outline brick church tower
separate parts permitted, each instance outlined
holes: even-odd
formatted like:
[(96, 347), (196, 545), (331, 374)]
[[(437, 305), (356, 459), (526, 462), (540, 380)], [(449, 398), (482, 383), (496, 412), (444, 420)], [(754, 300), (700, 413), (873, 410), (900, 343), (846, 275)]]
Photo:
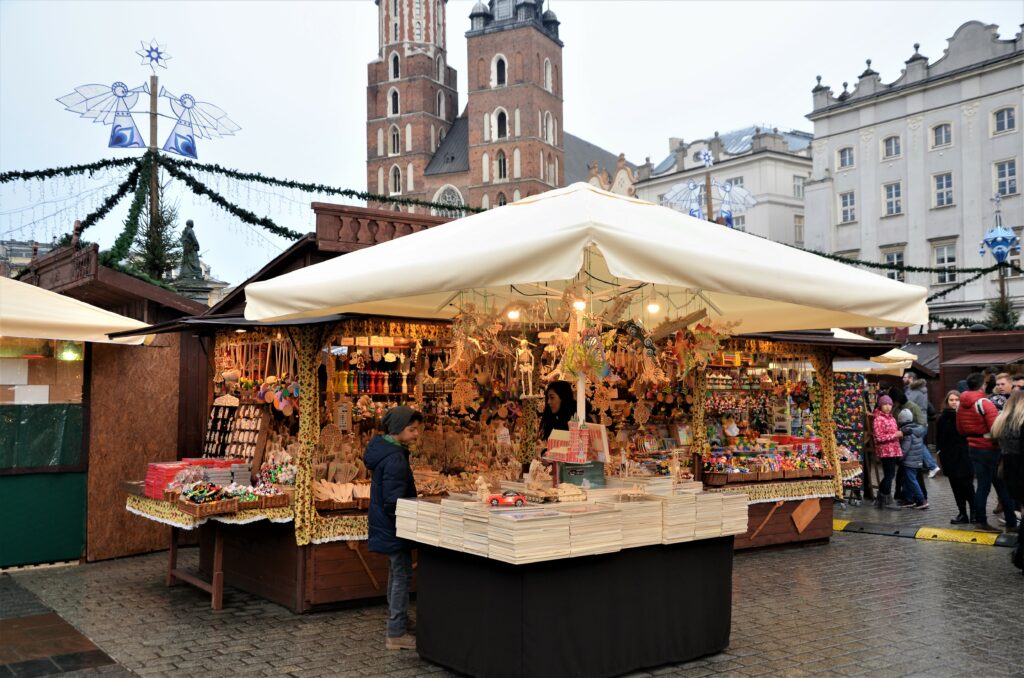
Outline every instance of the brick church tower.
[(553, 11), (543, 11), (542, 0), (493, 0), (476, 3), (470, 15), (470, 29), (467, 33), (469, 103), (459, 116), (455, 70), (445, 66), (445, 0), (378, 0), (380, 45), (378, 59), (369, 64), (367, 133), (368, 185), (369, 191), (458, 205), (493, 207), (565, 184), (565, 155), (562, 128), (562, 45), (558, 33), (559, 22)]
[(455, 70), (446, 65), (446, 0), (375, 0), (378, 7), (378, 58), (368, 65), (367, 110), (367, 185), (370, 192), (424, 199), (424, 171), (458, 113), (458, 99)]

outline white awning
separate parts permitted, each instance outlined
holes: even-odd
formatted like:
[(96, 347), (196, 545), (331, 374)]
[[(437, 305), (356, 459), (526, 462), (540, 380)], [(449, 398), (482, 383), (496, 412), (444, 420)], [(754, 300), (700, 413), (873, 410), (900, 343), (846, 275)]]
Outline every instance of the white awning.
[[(413, 318), (452, 318), (462, 301), (501, 308), (508, 304), (555, 300), (574, 279), (587, 289), (578, 296), (598, 304), (634, 287), (635, 297), (628, 314), (653, 325), (703, 307), (713, 320), (738, 321), (737, 333), (842, 327), (903, 326), (927, 323), (926, 290), (867, 272), (787, 246), (695, 218), (668, 208), (604, 191), (588, 184), (579, 183), (544, 193), (247, 286), (245, 317), (251, 320), (270, 321), (350, 312)], [(662, 310), (649, 315), (645, 308), (654, 293)]]
[(147, 336), (137, 336), (113, 340), (108, 337), (109, 333), (147, 328), (146, 324), (105, 310), (70, 297), (14, 280), (0, 277), (0, 336), (138, 345), (145, 342)]

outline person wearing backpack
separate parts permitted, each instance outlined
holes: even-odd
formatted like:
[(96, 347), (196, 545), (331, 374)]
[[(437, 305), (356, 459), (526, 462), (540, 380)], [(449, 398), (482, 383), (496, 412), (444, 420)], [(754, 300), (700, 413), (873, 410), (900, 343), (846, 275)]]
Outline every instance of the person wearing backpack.
[(974, 372), (966, 378), (968, 390), (963, 393), (956, 417), (958, 430), (967, 440), (969, 453), (977, 482), (974, 504), (977, 527), (981, 530), (995, 532), (1000, 531), (988, 524), (986, 507), (990, 490), (994, 487), (1003, 506), (1007, 529), (1016, 531), (1017, 519), (1013, 509), (1014, 503), (1003, 480), (997, 476), (1000, 457), (1000, 449), (991, 432), (999, 413), (994, 404), (986, 398), (984, 375)]

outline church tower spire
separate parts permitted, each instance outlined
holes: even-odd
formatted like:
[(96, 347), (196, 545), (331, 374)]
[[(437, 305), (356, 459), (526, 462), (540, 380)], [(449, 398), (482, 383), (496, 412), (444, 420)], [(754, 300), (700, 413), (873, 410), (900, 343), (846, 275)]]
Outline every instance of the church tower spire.
[(458, 113), (455, 70), (446, 65), (446, 0), (375, 0), (378, 7), (378, 58), (368, 65), (367, 110), (367, 184), (369, 192), (423, 199), (424, 170)]

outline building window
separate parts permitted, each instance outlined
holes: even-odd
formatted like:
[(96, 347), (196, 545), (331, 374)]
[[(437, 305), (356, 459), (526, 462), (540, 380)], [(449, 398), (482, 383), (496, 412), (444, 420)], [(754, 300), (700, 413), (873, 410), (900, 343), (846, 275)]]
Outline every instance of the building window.
[(436, 78), (438, 82), (444, 83), (444, 61), (442, 56), (438, 56), (436, 60)]
[(998, 110), (994, 112), (993, 117), (994, 124), (993, 129), (993, 134), (999, 134), (1014, 131), (1016, 127), (1015, 120), (1015, 109), (1011, 107), (1007, 107)]
[(399, 11), (399, 0), (392, 0), (392, 16), (394, 17), (398, 15)]
[(450, 209), (440, 208), (432, 208), (432, 213), (437, 216), (447, 217), (453, 219), (460, 218), (465, 215), (464, 210), (460, 209), (465, 204), (459, 191), (451, 185), (446, 185), (435, 197), (433, 202), (450, 206)]
[(955, 242), (933, 245), (933, 263), (936, 268), (948, 269), (935, 272), (934, 279), (934, 284), (948, 284), (957, 282), (957, 273), (954, 269), (956, 265), (956, 247)]
[(745, 215), (733, 215), (733, 229), (739, 231), (746, 232), (745, 223)]
[(401, 137), (399, 129), (397, 126), (392, 126), (390, 133), (390, 155), (398, 155), (401, 151)]
[(883, 159), (889, 159), (899, 157), (901, 154), (901, 144), (899, 136), (888, 136), (883, 141)]
[(849, 168), (854, 166), (854, 149), (851, 147), (846, 147), (838, 150), (838, 164), (839, 168)]
[(396, 43), (399, 39), (399, 24), (397, 21), (392, 24), (392, 41)]
[(440, 91), (437, 94), (437, 116), (443, 118), (445, 117), (445, 106), (444, 93)]
[(400, 101), (399, 94), (397, 90), (392, 90), (390, 94), (390, 115), (399, 115), (400, 111)]
[(423, 11), (423, 0), (414, 0), (414, 16), (418, 17), (422, 17)]
[(496, 199), (496, 205), (500, 207), (507, 204), (507, 199), (504, 193), (498, 192)]
[(841, 223), (851, 223), (856, 220), (855, 201), (855, 193), (851, 191), (839, 194), (841, 217)]
[(505, 153), (499, 150), (496, 156), (496, 180), (505, 180), (508, 178), (507, 167), (507, 158)]
[(804, 193), (806, 177), (795, 175), (793, 177), (793, 196), (800, 199), (804, 199)]
[(506, 85), (506, 63), (504, 58), (499, 57), (496, 61), (495, 68), (495, 78), (496, 86), (500, 87)]
[(934, 175), (933, 179), (934, 183), (934, 207), (943, 207), (953, 205), (953, 188), (952, 173), (941, 173), (943, 174)]
[(995, 163), (995, 176), (996, 192), (1000, 195), (1012, 195), (1018, 192), (1017, 182), (1016, 159), (1011, 159)]
[(796, 214), (794, 217), (794, 241), (797, 246), (803, 246), (805, 239), (805, 220), (804, 215)]
[(398, 54), (393, 54), (391, 58), (391, 79), (396, 80), (400, 78), (400, 63)]
[(734, 187), (744, 187), (744, 179), (741, 175), (727, 180), (726, 183), (727, 183)]
[(950, 123), (944, 123), (936, 125), (932, 129), (931, 139), (933, 148), (937, 148), (951, 145), (952, 141), (952, 129)]
[(543, 86), (545, 90), (551, 92), (553, 88), (552, 81), (552, 68), (550, 59), (545, 59), (543, 67)]
[(500, 139), (505, 139), (508, 135), (508, 125), (507, 114), (503, 111), (498, 111), (496, 118), (496, 133), (495, 138)]
[(902, 214), (902, 199), (901, 182), (896, 182), (883, 185), (885, 205), (885, 215), (890, 216)]
[(390, 194), (400, 194), (402, 191), (402, 178), (400, 169), (397, 165), (392, 167), (390, 175)]
[(423, 42), (423, 26), (421, 21), (416, 21), (414, 24), (414, 38), (416, 42)]
[(545, 112), (544, 117), (544, 122), (543, 139), (548, 143), (553, 144), (554, 133), (553, 124), (553, 119), (550, 112)]
[[(891, 265), (904, 266), (904, 250), (894, 250), (883, 252), (883, 263)], [(893, 280), (904, 282), (904, 271), (900, 270), (887, 270), (886, 277)]]

